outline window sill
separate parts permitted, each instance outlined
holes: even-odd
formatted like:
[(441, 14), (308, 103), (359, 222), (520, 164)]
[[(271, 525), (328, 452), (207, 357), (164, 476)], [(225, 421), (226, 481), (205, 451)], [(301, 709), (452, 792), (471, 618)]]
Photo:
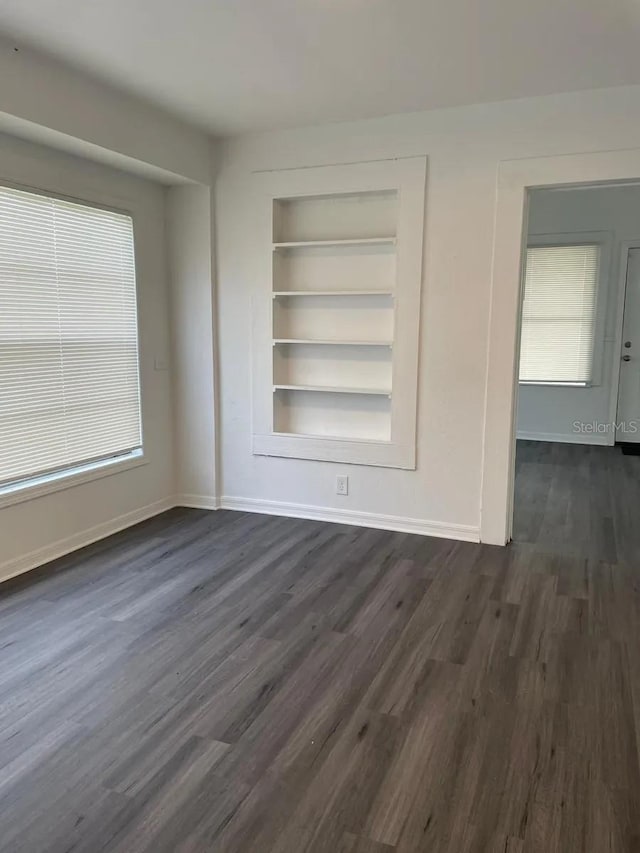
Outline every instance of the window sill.
[(594, 387), (596, 383), (590, 382), (573, 382), (529, 381), (520, 381), (519, 385), (523, 387), (534, 387), (555, 388), (564, 389), (568, 388), (583, 389), (588, 389)]
[(101, 461), (77, 467), (53, 474), (33, 478), (18, 484), (0, 487), (0, 509), (10, 506), (42, 497), (46, 495), (71, 488), (148, 464), (143, 452), (140, 450), (114, 459)]

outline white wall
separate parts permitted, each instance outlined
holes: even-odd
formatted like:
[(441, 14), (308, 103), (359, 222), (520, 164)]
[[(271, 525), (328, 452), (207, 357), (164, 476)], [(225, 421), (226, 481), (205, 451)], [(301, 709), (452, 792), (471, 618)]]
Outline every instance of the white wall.
[(212, 194), (209, 187), (198, 185), (186, 185), (169, 188), (167, 195), (168, 246), (171, 272), (172, 364), (174, 395), (174, 410), (177, 500), (183, 505), (205, 506), (212, 509), (217, 507), (216, 460), (216, 427), (214, 317), (211, 241), (212, 231)]
[(168, 311), (168, 281), (165, 250), (165, 188), (145, 180), (0, 134), (0, 177), (23, 184), (129, 210), (134, 217), (139, 308), (140, 348), (145, 464), (110, 476), (0, 509), (0, 580), (36, 564), (168, 506), (174, 493), (171, 388), (169, 370), (155, 370), (154, 360), (168, 362), (170, 350)]
[[(192, 253), (187, 262), (174, 264), (171, 285), (176, 306), (185, 305), (194, 293), (194, 281), (200, 289), (197, 306), (200, 329), (209, 329), (205, 346), (213, 347), (212, 283), (211, 279), (212, 235), (210, 206), (193, 231), (193, 208), (174, 204), (180, 192), (160, 186), (182, 184), (189, 198), (210, 197), (216, 146), (208, 135), (147, 102), (127, 94), (34, 51), (0, 37), (0, 130), (13, 135), (0, 137), (0, 177), (133, 210), (135, 216), (145, 452), (147, 465), (0, 510), (0, 579), (25, 570), (174, 504), (177, 485), (185, 487), (184, 472), (197, 470), (201, 486), (215, 493), (215, 434), (211, 440), (215, 418), (210, 405), (213, 379), (211, 358), (206, 359), (199, 379), (184, 374), (183, 349), (176, 349), (177, 372), (172, 385), (168, 262), (176, 262), (168, 247), (190, 245)], [(193, 382), (198, 389), (209, 388), (209, 402), (203, 404), (199, 436), (207, 435), (209, 465), (200, 442), (191, 443), (192, 457), (181, 457), (180, 478), (176, 477), (175, 454), (193, 435), (193, 423), (177, 417), (181, 432), (174, 449), (172, 393), (183, 402)], [(184, 342), (180, 323), (173, 342)], [(170, 369), (155, 370), (156, 360)], [(194, 325), (192, 316), (184, 326)]]
[(617, 400), (617, 373), (613, 372), (620, 354), (616, 336), (621, 281), (620, 274), (621, 247), (624, 241), (640, 240), (640, 186), (615, 187), (572, 190), (541, 190), (532, 192), (529, 205), (529, 238), (535, 240), (535, 235), (576, 234), (578, 241), (580, 232), (607, 232), (600, 282), (602, 301), (598, 301), (604, 314), (598, 344), (595, 384), (587, 388), (555, 388), (546, 386), (520, 386), (518, 406), (518, 436), (525, 438), (597, 444), (614, 444), (615, 437), (612, 431), (597, 433), (575, 432), (574, 422), (608, 424), (611, 419), (611, 411)]
[[(634, 87), (392, 117), (378, 120), (244, 136), (227, 144), (218, 184), (216, 206), (221, 368), (221, 455), (223, 504), (283, 512), (316, 514), (337, 519), (352, 511), (354, 520), (401, 526), (399, 519), (417, 521), (416, 528), (466, 537), (477, 536), (479, 530), (490, 292), (498, 163), (504, 160), (640, 147), (640, 88)], [(261, 276), (254, 246), (255, 235), (253, 170), (319, 165), (426, 153), (429, 157), (418, 420), (418, 470), (413, 472), (253, 456), (251, 452), (250, 334), (251, 300)], [(339, 472), (350, 475), (350, 497), (335, 496), (335, 477)]]
[[(474, 538), (479, 532), (486, 394), (489, 310), (498, 163), (505, 160), (640, 147), (640, 88), (635, 87), (441, 111), (241, 137), (227, 144), (216, 194), (219, 294), (218, 350), (221, 354), (221, 477), (205, 475), (198, 486), (203, 505), (214, 506), (219, 491), (225, 505), (346, 520)], [(251, 452), (251, 300), (261, 276), (255, 251), (253, 170), (327, 164), (427, 153), (429, 160), (418, 411), (418, 467), (415, 472), (253, 456)], [(165, 361), (169, 350), (163, 192), (158, 186), (83, 161), (3, 137), (0, 141), (0, 175), (85, 198), (120, 199), (120, 206), (139, 205), (143, 224), (139, 234), (143, 386), (148, 465), (0, 511), (0, 576), (42, 561), (61, 542), (70, 547), (171, 500), (174, 491), (170, 374), (152, 369), (155, 354)], [(136, 127), (133, 104), (121, 108), (105, 99), (105, 115), (120, 115), (114, 137), (104, 127), (95, 137), (104, 139), (104, 150), (125, 151), (129, 162), (151, 162), (154, 169), (192, 172), (195, 180), (210, 181), (209, 160), (201, 157), (200, 136), (168, 133), (169, 144), (152, 138), (164, 124), (143, 120)], [(191, 415), (199, 405), (206, 421), (201, 437), (210, 452), (213, 334), (193, 379), (200, 390), (192, 397)], [(81, 98), (66, 106), (57, 132), (91, 136), (91, 110), (84, 119)], [(209, 472), (211, 455), (202, 455), (199, 441), (181, 465), (180, 477), (195, 482), (201, 464)], [(56, 110), (47, 108), (46, 97), (36, 98), (34, 76), (28, 86), (33, 121), (56, 125)], [(204, 260), (184, 296), (202, 309), (208, 298), (201, 286), (208, 273)], [(187, 340), (195, 309), (177, 310), (177, 341)], [(350, 475), (349, 497), (335, 496), (335, 475)], [(10, 81), (11, 108), (25, 115), (18, 100), (19, 80)], [(178, 263), (174, 287), (181, 287), (179, 277), (195, 267)], [(212, 255), (204, 233), (198, 229), (197, 245)], [(187, 227), (178, 242), (185, 247), (193, 234)], [(212, 328), (213, 304), (204, 324)], [(186, 213), (198, 210), (194, 195)], [(184, 430), (179, 405), (174, 416)], [(181, 370), (182, 381), (190, 381), (189, 370)], [(195, 168), (186, 168), (191, 152)]]
[(90, 78), (60, 63), (22, 46), (16, 51), (13, 42), (0, 37), (0, 129), (30, 139), (127, 169), (157, 177), (169, 183), (187, 180), (208, 184), (211, 177), (211, 142), (208, 135), (169, 115), (157, 107)]

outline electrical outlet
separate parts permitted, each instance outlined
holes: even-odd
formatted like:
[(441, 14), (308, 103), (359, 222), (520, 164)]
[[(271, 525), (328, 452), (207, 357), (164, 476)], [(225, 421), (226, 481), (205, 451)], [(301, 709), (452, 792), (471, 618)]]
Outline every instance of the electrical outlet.
[(336, 481), (336, 494), (341, 495), (347, 496), (349, 492), (349, 480), (348, 476), (337, 476)]

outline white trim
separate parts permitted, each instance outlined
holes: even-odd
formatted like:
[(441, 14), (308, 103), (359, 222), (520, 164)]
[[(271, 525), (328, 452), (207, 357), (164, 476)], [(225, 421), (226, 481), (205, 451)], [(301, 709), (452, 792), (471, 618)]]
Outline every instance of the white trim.
[(611, 382), (612, 393), (610, 399), (610, 422), (616, 422), (618, 418), (618, 410), (620, 386), (621, 356), (622, 352), (624, 323), (624, 317), (629, 256), (631, 249), (640, 249), (640, 238), (624, 241), (620, 245), (620, 251), (618, 269), (618, 298), (616, 306), (615, 331), (613, 342), (613, 352)]
[(224, 509), (307, 519), (410, 533), (477, 543), (481, 540), (478, 526), (465, 525), (382, 514), (338, 509), (294, 503), (228, 496), (223, 496), (220, 501), (220, 508)]
[(149, 518), (171, 509), (176, 505), (174, 497), (170, 497), (155, 502), (122, 515), (33, 551), (25, 555), (12, 559), (0, 564), (0, 583), (84, 547)]
[(33, 500), (46, 495), (71, 488), (148, 464), (148, 460), (144, 457), (144, 450), (139, 450), (123, 456), (72, 467), (46, 476), (35, 477), (17, 484), (0, 487), (0, 509), (13, 505)]
[(371, 440), (338, 439), (330, 437), (319, 437), (290, 434), (254, 434), (252, 438), (252, 450), (255, 455), (259, 455), (311, 460), (339, 462), (343, 464), (366, 465), (396, 468), (415, 471), (415, 446)]
[(513, 489), (515, 465), (515, 449), (519, 319), (522, 290), (522, 259), (526, 236), (528, 190), (534, 188), (582, 185), (600, 185), (604, 183), (637, 181), (640, 176), (640, 149), (570, 154), (500, 162), (498, 167), (489, 323), (489, 348), (487, 364), (482, 474), (481, 527), (483, 542), (502, 545), (510, 540), (513, 517)]
[(476, 543), (480, 542), (480, 531), (478, 526), (457, 524), (349, 510), (342, 510), (302, 504), (225, 496), (219, 500), (214, 496), (187, 495), (165, 498), (23, 555), (0, 564), (0, 584), (6, 581), (80, 549), (177, 506), (215, 511), (220, 508), (224, 509), (314, 520), (408, 533)]
[[(256, 175), (254, 183), (255, 204), (259, 220), (256, 240), (262, 261), (252, 298), (252, 454), (416, 470), (417, 380), (419, 348), (427, 156), (410, 158), (390, 158), (346, 165), (331, 165), (271, 170)], [(311, 343), (329, 343), (339, 346), (387, 346), (393, 348), (389, 441), (373, 441), (327, 436), (277, 432), (274, 422), (274, 377), (272, 349), (284, 339), (274, 337), (273, 306), (274, 277), (273, 273), (274, 201), (319, 196), (331, 196), (392, 190), (398, 193), (396, 231), (396, 273), (394, 289), (394, 334), (390, 341), (307, 341)], [(308, 342), (293, 338), (291, 345)]]
[(174, 504), (176, 506), (190, 508), (210, 510), (216, 510), (220, 508), (220, 501), (216, 496), (212, 496), (192, 494), (181, 494), (176, 497)]
[(522, 431), (517, 431), (517, 440), (524, 440), (554, 442), (587, 445), (609, 446), (614, 445), (613, 436), (609, 435), (562, 433), (555, 433)]

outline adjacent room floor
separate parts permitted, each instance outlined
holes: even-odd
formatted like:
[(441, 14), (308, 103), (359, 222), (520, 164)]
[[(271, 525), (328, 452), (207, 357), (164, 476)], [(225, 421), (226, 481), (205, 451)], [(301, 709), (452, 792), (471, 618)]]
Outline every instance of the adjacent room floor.
[(549, 552), (590, 558), (610, 563), (639, 561), (640, 557), (640, 456), (624, 455), (619, 446), (612, 447), (529, 441), (517, 441), (513, 537), (515, 543), (529, 543)]
[[(397, 850), (436, 853), (626, 853), (640, 846), (640, 779), (637, 744), (640, 697), (640, 568), (624, 556), (632, 551), (632, 474), (618, 481), (613, 454), (525, 446), (518, 461), (518, 542), (505, 549), (308, 521), (227, 512), (173, 511), (108, 539), (4, 588), (0, 608), (0, 851), (122, 851), (390, 853)], [(640, 459), (624, 457), (637, 475)]]

